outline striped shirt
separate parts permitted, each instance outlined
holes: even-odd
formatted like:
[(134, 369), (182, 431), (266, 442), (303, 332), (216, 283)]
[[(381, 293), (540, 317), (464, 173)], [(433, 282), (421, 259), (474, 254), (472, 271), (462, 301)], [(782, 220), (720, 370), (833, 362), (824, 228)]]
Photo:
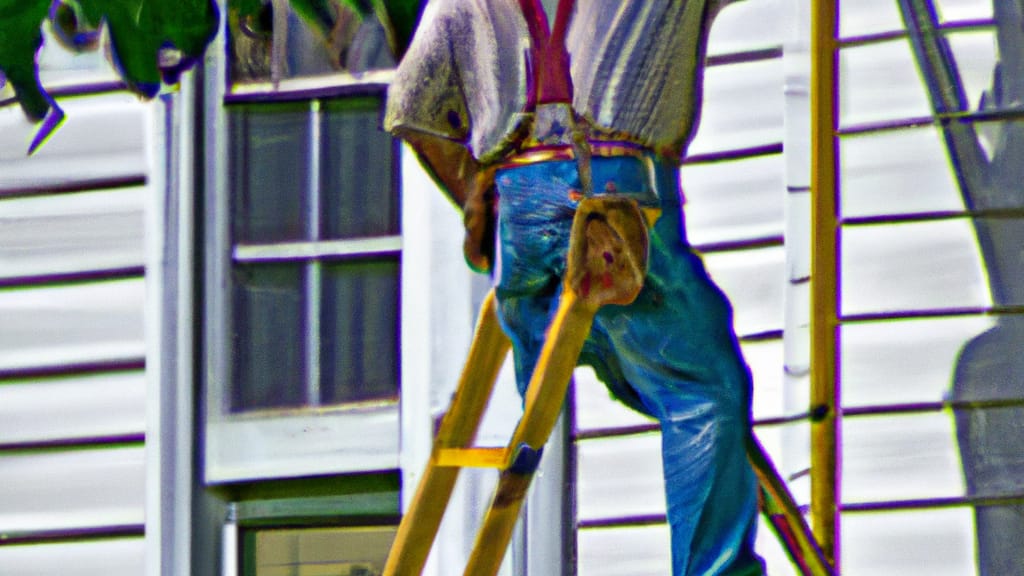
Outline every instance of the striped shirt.
[[(680, 159), (694, 133), (700, 110), (702, 74), (707, 37), (714, 15), (731, 0), (578, 0), (565, 39), (570, 58), (574, 111), (589, 123), (596, 139), (624, 140), (640, 144), (667, 158)], [(463, 143), (484, 164), (505, 157), (522, 135), (529, 82), (530, 36), (517, 0), (431, 0), (425, 9), (419, 28), (390, 88), (385, 123), (389, 131), (414, 130)]]

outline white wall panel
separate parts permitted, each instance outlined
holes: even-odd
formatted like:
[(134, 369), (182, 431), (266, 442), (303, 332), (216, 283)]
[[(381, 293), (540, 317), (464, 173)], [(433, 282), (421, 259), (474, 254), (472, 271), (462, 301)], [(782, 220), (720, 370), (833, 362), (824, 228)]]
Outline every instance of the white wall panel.
[[(17, 535), (34, 543), (0, 546), (0, 574), (13, 576), (90, 575), (135, 576), (145, 572), (143, 537), (106, 538), (108, 529), (122, 527), (141, 530), (145, 514), (145, 450), (140, 442), (116, 442), (121, 435), (139, 438), (145, 429), (145, 375), (142, 369), (110, 372), (74, 372), (75, 365), (127, 362), (136, 367), (144, 358), (143, 315), (145, 280), (140, 277), (100, 279), (105, 271), (142, 268), (144, 261), (144, 212), (149, 190), (142, 186), (151, 167), (149, 128), (152, 105), (127, 92), (103, 92), (118, 80), (104, 50), (81, 54), (66, 52), (50, 36), (50, 26), (42, 26), (47, 39), (37, 61), (46, 87), (89, 94), (58, 98), (66, 115), (63, 123), (31, 157), (26, 152), (41, 125), (29, 123), (17, 105), (0, 106), (0, 283), (0, 372), (0, 443), (15, 448), (0, 454), (0, 534)], [(82, 273), (97, 273), (94, 281), (19, 283), (19, 279)], [(72, 444), (89, 439), (101, 442), (84, 447), (33, 449), (16, 445), (51, 442)], [(55, 371), (59, 376), (24, 376), (18, 370)], [(88, 535), (75, 542), (79, 529)], [(51, 543), (50, 536), (68, 541)]]
[(143, 208), (145, 187), (130, 188), (0, 200), (0, 279), (143, 266)]
[(958, 449), (956, 445), (952, 415), (945, 413), (918, 414), (843, 418), (842, 427), (842, 498), (844, 503), (889, 501), (962, 496), (965, 490)]
[(668, 525), (580, 530), (578, 534), (578, 576), (663, 576), (671, 573), (670, 539)]
[(661, 459), (661, 435), (656, 433), (620, 437), (582, 441), (578, 443), (577, 513), (580, 520), (624, 517), (642, 515), (665, 514), (664, 482)]
[(989, 19), (993, 18), (993, 2), (1001, 2), (1006, 0), (935, 0), (935, 5), (941, 21), (946, 22), (961, 20), (974, 20)]
[(766, 248), (707, 254), (704, 259), (709, 274), (731, 301), (735, 312), (734, 325), (737, 335), (742, 336), (783, 329), (783, 294), (786, 281), (785, 270), (785, 253), (782, 245)]
[(696, 245), (782, 236), (784, 227), (784, 197), (785, 185), (783, 179), (784, 164), (782, 155), (767, 155), (732, 161), (687, 165), (681, 171), (683, 192), (686, 198), (684, 209), (689, 243)]
[(24, 380), (0, 385), (0, 443), (32, 442), (103, 437), (142, 433), (145, 428), (145, 377), (143, 371), (127, 371), (69, 376), (37, 380)]
[(782, 8), (783, 0), (748, 0), (732, 3), (722, 10), (716, 18), (712, 27), (708, 43), (708, 55), (729, 54), (764, 49), (779, 48), (782, 44), (783, 19), (786, 15)]
[(929, 126), (921, 128), (906, 129), (840, 138), (840, 194), (841, 213), (843, 217), (859, 217), (964, 210), (964, 203), (942, 137), (936, 128)]
[(954, 371), (960, 350), (971, 338), (994, 325), (993, 318), (982, 316), (965, 316), (960, 317), (850, 324), (841, 327), (841, 353), (842, 405), (848, 407), (929, 402), (939, 402), (948, 397), (953, 385)]
[(783, 65), (781, 59), (777, 58), (707, 68), (704, 77), (704, 102), (699, 131), (689, 149), (689, 155), (712, 153), (781, 143), (783, 138)]
[(944, 509), (886, 513), (858, 514), (846, 514), (842, 516), (843, 552), (842, 572), (844, 576), (969, 576), (977, 573), (973, 563), (974, 556), (972, 511), (968, 508), (950, 508)]
[(4, 370), (140, 358), (144, 356), (143, 321), (144, 281), (140, 278), (25, 289), (0, 289), (0, 370)]
[(841, 127), (927, 116), (931, 115), (931, 107), (908, 40), (901, 39), (847, 48), (839, 55), (839, 122)]
[[(964, 89), (969, 109), (979, 109), (982, 92), (991, 89), (993, 85), (993, 78), (998, 56), (995, 29), (948, 34), (947, 38), (956, 62), (960, 80)], [(992, 5), (988, 3), (990, 11)]]
[(19, 106), (7, 106), (0, 110), (0, 162), (0, 194), (9, 189), (33, 189), (38, 190), (82, 182), (143, 177), (147, 171), (147, 151), (143, 127), (150, 113), (148, 106), (135, 96), (125, 93), (111, 93), (102, 95), (62, 98), (59, 102), (66, 114), (66, 121), (31, 158), (25, 154), (39, 126), (27, 122)]
[(0, 546), (0, 574), (15, 576), (138, 576), (144, 573), (144, 546), (142, 537), (71, 543), (23, 545), (15, 546)]
[(140, 447), (89, 449), (4, 455), (0, 461), (0, 532), (35, 531), (142, 524), (144, 519), (144, 449)]
[(842, 232), (841, 283), (841, 310), (844, 315), (902, 311), (947, 310), (990, 306), (991, 300), (987, 277), (982, 265), (972, 223), (964, 218), (890, 225), (855, 226), (845, 227)]
[(839, 12), (840, 36), (844, 37), (859, 36), (889, 32), (901, 29), (903, 25), (897, 2), (890, 0), (858, 0), (854, 2), (844, 2)]
[(755, 419), (784, 416), (785, 412), (783, 382), (784, 371), (783, 364), (783, 343), (781, 339), (752, 342), (741, 342), (741, 348), (744, 359), (751, 371), (753, 378), (753, 414)]

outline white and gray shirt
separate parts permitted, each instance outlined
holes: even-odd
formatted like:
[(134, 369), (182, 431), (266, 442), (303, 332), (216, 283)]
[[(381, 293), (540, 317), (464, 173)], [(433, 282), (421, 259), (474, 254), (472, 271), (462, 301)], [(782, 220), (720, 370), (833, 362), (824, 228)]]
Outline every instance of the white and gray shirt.
[[(734, 0), (577, 0), (566, 38), (570, 61), (574, 109), (601, 134), (638, 143), (667, 158), (680, 159), (695, 130), (700, 108), (703, 65), (707, 36), (713, 18), (724, 5)], [(485, 163), (497, 160), (506, 154), (522, 120), (527, 98), (530, 36), (517, 0), (431, 0), (425, 9), (416, 36), (398, 68), (396, 78), (389, 91), (385, 128), (392, 131), (414, 130), (464, 143), (477, 159)]]

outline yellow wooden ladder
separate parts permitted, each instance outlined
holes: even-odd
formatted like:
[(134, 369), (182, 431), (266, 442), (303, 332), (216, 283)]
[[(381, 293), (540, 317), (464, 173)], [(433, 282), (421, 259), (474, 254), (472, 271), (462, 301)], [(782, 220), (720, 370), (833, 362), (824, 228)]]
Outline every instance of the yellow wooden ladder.
[[(510, 344), (498, 323), (494, 291), (488, 294), (482, 306), (468, 358), (449, 409), (438, 428), (431, 456), (411, 505), (402, 520), (384, 571), (384, 576), (419, 576), (430, 552), (461, 467), (486, 467), (501, 470), (498, 485), (477, 537), (464, 573), (468, 576), (494, 576), (499, 569), (540, 456), (560, 414), (572, 374), (596, 313), (605, 304), (628, 304), (641, 290), (645, 275), (648, 243), (647, 226), (658, 214), (640, 210), (634, 201), (615, 196), (585, 198), (580, 204), (573, 222), (566, 272), (559, 303), (526, 394), (524, 412), (506, 448), (479, 448), (472, 445)], [(751, 434), (748, 452), (761, 484), (763, 507), (793, 560), (805, 575), (821, 576), (833, 574), (799, 510), (764, 450)]]

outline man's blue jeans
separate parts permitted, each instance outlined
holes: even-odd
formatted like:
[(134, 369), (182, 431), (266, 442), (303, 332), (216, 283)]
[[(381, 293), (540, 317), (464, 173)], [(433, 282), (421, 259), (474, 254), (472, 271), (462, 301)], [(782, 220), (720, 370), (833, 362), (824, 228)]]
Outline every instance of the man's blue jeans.
[[(762, 574), (763, 566), (753, 549), (757, 511), (756, 480), (745, 453), (750, 423), (751, 379), (732, 330), (732, 310), (726, 298), (709, 278), (699, 257), (687, 245), (679, 198), (678, 168), (657, 162), (655, 171), (663, 214), (650, 231), (649, 269), (643, 289), (634, 303), (626, 306), (606, 306), (599, 311), (579, 362), (591, 366), (618, 399), (661, 422), (668, 519), (671, 527), (673, 575)], [(569, 193), (581, 189), (574, 160), (542, 162), (500, 169), (495, 178), (498, 200), (498, 252), (494, 276), (501, 323), (512, 340), (519, 392), (524, 395), (560, 294), (571, 225), (577, 203)], [(593, 157), (591, 166), (595, 190), (615, 189), (624, 193), (649, 185), (649, 170), (636, 157)]]

